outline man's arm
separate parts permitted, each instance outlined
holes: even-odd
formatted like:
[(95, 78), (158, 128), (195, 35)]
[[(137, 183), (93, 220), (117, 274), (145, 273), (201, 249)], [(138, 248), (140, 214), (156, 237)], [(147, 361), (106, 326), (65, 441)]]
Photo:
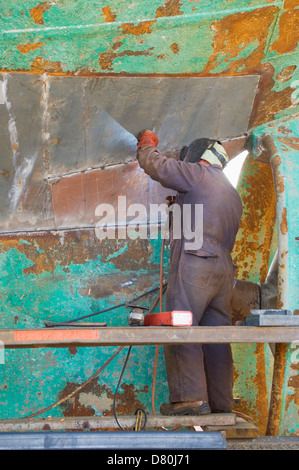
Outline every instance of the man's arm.
[(196, 168), (196, 172), (193, 164), (191, 164), (162, 156), (156, 147), (158, 140), (155, 134), (150, 131), (146, 131), (142, 134), (138, 143), (137, 158), (140, 165), (144, 170), (153, 180), (157, 181), (165, 187), (171, 189), (181, 192), (188, 192), (199, 183), (202, 176), (199, 165)]

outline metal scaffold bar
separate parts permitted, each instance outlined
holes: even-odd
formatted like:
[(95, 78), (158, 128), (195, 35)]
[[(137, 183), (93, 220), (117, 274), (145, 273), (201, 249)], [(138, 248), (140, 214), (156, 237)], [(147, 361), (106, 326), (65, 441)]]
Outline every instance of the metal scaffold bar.
[(226, 326), (222, 327), (127, 327), (81, 328), (25, 329), (0, 329), (0, 340), (6, 349), (20, 348), (43, 347), (95, 346), (136, 345), (190, 344), (203, 343), (290, 343), (299, 340), (299, 327)]

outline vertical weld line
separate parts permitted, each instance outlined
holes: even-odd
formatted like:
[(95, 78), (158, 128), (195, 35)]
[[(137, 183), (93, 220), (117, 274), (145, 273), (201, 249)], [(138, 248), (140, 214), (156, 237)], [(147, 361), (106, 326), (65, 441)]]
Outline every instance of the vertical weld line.
[(276, 16), (276, 18), (273, 25), (272, 30), (270, 33), (270, 37), (268, 34), (269, 39), (267, 40), (264, 52), (265, 59), (269, 52), (270, 46), (272, 44), (272, 40), (276, 30), (276, 27), (279, 21), (280, 17), (280, 9), (275, 16)]
[[(51, 116), (49, 109), (50, 83), (50, 78), (46, 72), (41, 76), (42, 80), (41, 107), (42, 109), (42, 140), (44, 147), (42, 153), (42, 164), (44, 168), (46, 175), (47, 176), (50, 171), (50, 135), (49, 124)], [(47, 186), (46, 191), (45, 215), (46, 219), (52, 219), (55, 227), (57, 226), (56, 221), (54, 214), (55, 212), (53, 208), (52, 185), (48, 178), (46, 178), (46, 182)]]
[[(88, 121), (87, 112), (88, 114), (88, 107), (86, 104), (86, 90), (88, 86), (89, 80), (90, 79), (84, 79), (82, 82), (82, 117), (83, 137), (84, 151), (85, 165), (86, 169), (88, 167), (87, 160), (87, 129), (86, 129)], [(87, 206), (88, 178), (88, 174), (84, 175), (83, 173), (81, 176), (81, 188), (82, 194), (83, 196), (82, 186), (84, 178), (85, 180), (85, 188), (84, 209), (84, 214), (88, 214)], [(96, 187), (97, 189), (97, 184)]]
[(42, 76), (42, 116), (42, 134), (44, 145), (44, 149), (42, 158), (43, 160), (43, 165), (46, 171), (49, 172), (49, 137), (50, 139), (49, 130), (49, 98), (50, 84), (48, 75), (45, 72)]
[(15, 211), (18, 204), (18, 193), (17, 189), (18, 187), (19, 171), (17, 166), (20, 158), (19, 150), (18, 135), (16, 123), (14, 116), (12, 112), (12, 105), (8, 97), (8, 80), (9, 74), (3, 74), (3, 97), (4, 101), (8, 114), (8, 129), (12, 154), (12, 160), (14, 171), (14, 175), (11, 188), (8, 194), (8, 201), (10, 210), (13, 212)]

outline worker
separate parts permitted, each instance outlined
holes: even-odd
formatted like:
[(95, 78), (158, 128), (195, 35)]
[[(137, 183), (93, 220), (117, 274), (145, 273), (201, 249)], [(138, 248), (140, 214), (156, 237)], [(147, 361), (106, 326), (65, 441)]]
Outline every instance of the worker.
[[(222, 171), (228, 160), (227, 154), (221, 143), (210, 139), (197, 139), (181, 150), (180, 159), (162, 156), (157, 149), (159, 141), (157, 135), (148, 129), (138, 134), (137, 157), (140, 166), (151, 178), (165, 187), (176, 191), (176, 204), (183, 210), (185, 205), (194, 206), (201, 203), (203, 210), (203, 233), (201, 246), (194, 249), (186, 249), (186, 241), (184, 234), (174, 239), (170, 235), (170, 268), (165, 303), (166, 311), (191, 311), (193, 315), (193, 326), (223, 326), (231, 324), (230, 304), (233, 290), (235, 268), (231, 256), (242, 213), (242, 203), (239, 195)], [(169, 402), (161, 405), (160, 412), (165, 415), (201, 415), (213, 412), (231, 412), (233, 403), (233, 360), (230, 344), (191, 344), (187, 345), (164, 345), (164, 352), (169, 393)]]

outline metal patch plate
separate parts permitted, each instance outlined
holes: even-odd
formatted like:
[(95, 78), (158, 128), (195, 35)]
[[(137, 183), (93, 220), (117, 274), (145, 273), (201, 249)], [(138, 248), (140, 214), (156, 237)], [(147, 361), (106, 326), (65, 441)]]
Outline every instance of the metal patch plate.
[(259, 76), (219, 77), (96, 77), (89, 78), (7, 73), (0, 75), (1, 100), (0, 109), (1, 136), (0, 140), (1, 168), (0, 203), (2, 230), (13, 228), (45, 228), (55, 226), (52, 197), (51, 184), (55, 179), (74, 173), (135, 160), (136, 148), (136, 134), (145, 127), (156, 131), (159, 137), (159, 149), (163, 152), (173, 151), (202, 135), (221, 139), (239, 136), (246, 132), (258, 82)]

